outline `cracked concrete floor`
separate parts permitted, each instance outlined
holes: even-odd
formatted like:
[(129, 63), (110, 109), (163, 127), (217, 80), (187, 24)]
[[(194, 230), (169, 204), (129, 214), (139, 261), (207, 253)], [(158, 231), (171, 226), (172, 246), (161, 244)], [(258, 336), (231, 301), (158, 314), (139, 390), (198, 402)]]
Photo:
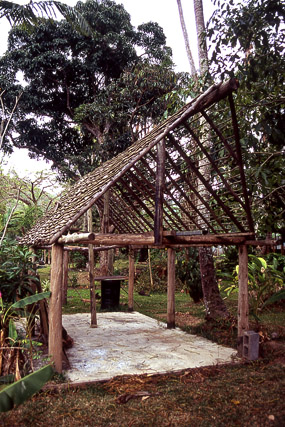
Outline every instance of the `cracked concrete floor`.
[(90, 313), (63, 316), (63, 325), (74, 341), (74, 346), (66, 351), (72, 368), (64, 372), (67, 380), (73, 383), (102, 380), (106, 380), (118, 375), (152, 373), (162, 373), (191, 368), (231, 362), (236, 353), (234, 349), (218, 345), (204, 338), (188, 334), (179, 329), (167, 329), (166, 324), (136, 312), (129, 313), (119, 312), (109, 312), (105, 313), (97, 313), (98, 328), (90, 328)]

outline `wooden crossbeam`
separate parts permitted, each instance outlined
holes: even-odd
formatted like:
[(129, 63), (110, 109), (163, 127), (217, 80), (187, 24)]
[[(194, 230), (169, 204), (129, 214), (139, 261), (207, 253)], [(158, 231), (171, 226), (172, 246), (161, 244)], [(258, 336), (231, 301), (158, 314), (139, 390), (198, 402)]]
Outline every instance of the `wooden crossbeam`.
[(204, 146), (203, 145), (198, 137), (195, 133), (187, 123), (185, 123), (184, 126), (190, 134), (197, 144), (206, 157), (209, 161), (211, 166), (216, 172), (220, 178), (227, 189), (238, 203), (242, 206), (244, 210), (246, 210), (246, 206), (240, 198), (232, 188), (231, 186), (221, 172), (215, 161)]
[[(149, 229), (152, 229), (152, 224), (144, 217), (140, 211), (135, 205), (132, 201), (130, 197), (128, 200), (128, 203), (125, 202), (126, 206), (128, 204), (132, 209), (138, 216), (143, 223), (149, 227)], [(124, 187), (126, 188), (127, 187), (125, 183), (121, 182), (123, 186)], [(117, 183), (116, 184), (116, 188), (120, 189)], [(136, 196), (136, 200), (138, 199)], [(122, 200), (124, 200), (123, 197)]]
[(240, 174), (241, 181), (243, 190), (243, 193), (245, 201), (247, 218), (250, 231), (254, 232), (254, 227), (253, 220), (251, 214), (251, 210), (247, 191), (247, 187), (245, 177), (243, 166), (242, 157), (241, 147), (240, 144), (239, 131), (236, 113), (233, 97), (231, 92), (230, 94), (229, 92), (228, 97), (231, 111), (233, 128), (234, 129), (234, 133), (236, 145), (236, 149)]
[[(234, 245), (244, 243), (245, 241), (254, 239), (254, 233), (242, 233), (230, 234), (232, 233), (217, 234), (187, 235), (189, 236), (181, 235), (176, 235), (176, 232), (163, 231), (162, 245), (169, 246), (176, 244), (199, 244), (202, 246), (205, 244), (217, 245), (230, 244)], [(85, 234), (81, 234), (82, 238), (82, 243), (91, 243), (95, 245), (118, 245), (122, 246), (135, 245), (154, 245), (155, 241), (153, 232), (146, 232), (148, 233), (126, 234), (107, 234), (101, 233)], [(60, 244), (70, 243), (70, 235), (66, 236), (62, 236), (59, 240)], [(74, 241), (78, 240), (74, 235)]]
[(174, 138), (173, 137), (172, 142), (175, 146), (175, 147), (181, 156), (185, 161), (196, 176), (202, 183), (210, 194), (214, 197), (218, 204), (224, 211), (228, 216), (241, 232), (245, 232), (245, 230), (243, 226), (236, 218), (232, 213), (230, 209), (225, 204), (221, 199), (220, 197), (200, 172), (198, 168), (197, 168), (192, 160), (186, 154)]
[[(140, 176), (145, 178), (144, 183), (147, 184), (143, 186), (144, 195), (148, 195), (149, 197), (147, 200), (151, 202), (151, 203), (155, 208), (155, 188), (148, 182), (142, 173)], [(138, 176), (134, 173), (132, 171), (128, 171), (128, 176), (130, 177), (133, 187), (134, 185), (137, 189), (141, 189), (142, 185), (142, 184)], [(170, 228), (173, 228), (173, 223), (179, 228), (177, 229), (181, 229), (179, 222), (176, 222), (171, 216), (168, 212), (164, 212), (164, 222), (170, 226)], [(167, 204), (165, 200), (163, 200), (163, 204), (168, 207), (168, 209), (172, 212), (174, 212), (168, 204)], [(148, 189), (150, 188), (154, 191), (152, 192)], [(139, 170), (137, 167), (135, 171)], [(143, 199), (146, 200), (146, 198)]]
[[(170, 226), (172, 222), (179, 229), (183, 228), (183, 229), (187, 228), (185, 224), (178, 214), (173, 210), (171, 206), (167, 201), (165, 197), (163, 202), (165, 207), (170, 212), (164, 211), (164, 219)], [(140, 168), (135, 167), (136, 172), (141, 178), (144, 182), (153, 192), (155, 195), (155, 187), (147, 180), (143, 174), (139, 169)], [(141, 163), (146, 167), (152, 177), (155, 178), (155, 174), (144, 159), (141, 159)], [(175, 203), (179, 208), (179, 203), (165, 187), (165, 195), (169, 196)], [(168, 175), (165, 169), (165, 176), (169, 176)], [(154, 160), (154, 157), (150, 151), (151, 156)], [(168, 217), (171, 222), (171, 223), (167, 221)]]

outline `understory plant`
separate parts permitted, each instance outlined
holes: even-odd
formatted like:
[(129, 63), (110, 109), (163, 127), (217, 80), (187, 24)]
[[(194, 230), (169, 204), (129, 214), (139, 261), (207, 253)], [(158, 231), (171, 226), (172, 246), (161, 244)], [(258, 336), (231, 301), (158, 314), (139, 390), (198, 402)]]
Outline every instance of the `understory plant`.
[(197, 248), (188, 248), (177, 253), (176, 270), (176, 274), (178, 278), (189, 293), (194, 302), (197, 303), (203, 298), (203, 294), (201, 282), (200, 266), (199, 261), (199, 254)]
[[(41, 344), (32, 340), (32, 333), (30, 328), (31, 322), (31, 317), (35, 317), (35, 307), (38, 302), (50, 296), (50, 292), (37, 293), (24, 298), (12, 304), (8, 303), (6, 305), (3, 301), (1, 291), (0, 294), (0, 380), (10, 382), (14, 380), (18, 380), (33, 368), (33, 364), (32, 362), (34, 351), (34, 347)], [(25, 319), (26, 330), (24, 334), (20, 333), (17, 329), (15, 322), (21, 318)], [(29, 306), (30, 312), (26, 310)]]
[(8, 239), (4, 239), (0, 248), (0, 289), (4, 301), (12, 303), (25, 296), (34, 293), (33, 287), (40, 283), (36, 274), (33, 263), (32, 258), (34, 255), (28, 248), (22, 247), (14, 240)]
[[(285, 280), (285, 258), (283, 255), (274, 253), (264, 257), (249, 254), (248, 273), (248, 282), (249, 296), (250, 314), (252, 314), (256, 320), (259, 320), (259, 313), (271, 304), (285, 300), (285, 290), (284, 286)], [(228, 296), (234, 292), (238, 292), (238, 278), (239, 266), (237, 265), (232, 273), (233, 274), (226, 273), (221, 280), (221, 286), (223, 290)]]
[(153, 249), (148, 251), (148, 254), (145, 267), (136, 266), (136, 287), (139, 293), (143, 295), (148, 295), (151, 293), (160, 293), (166, 292), (167, 288), (167, 258), (166, 251), (162, 251)]
[[(32, 258), (34, 254), (24, 247), (20, 247), (15, 240), (4, 239), (0, 248), (0, 339), (0, 376), (13, 375), (13, 378), (17, 380), (27, 373), (32, 367), (32, 361), (34, 350), (34, 346), (39, 344), (32, 341), (32, 336), (34, 331), (35, 319), (38, 309), (38, 302), (43, 299), (49, 297), (49, 292), (42, 293), (39, 280), (35, 271)], [(23, 317), (26, 326), (22, 335), (18, 333), (15, 322)]]

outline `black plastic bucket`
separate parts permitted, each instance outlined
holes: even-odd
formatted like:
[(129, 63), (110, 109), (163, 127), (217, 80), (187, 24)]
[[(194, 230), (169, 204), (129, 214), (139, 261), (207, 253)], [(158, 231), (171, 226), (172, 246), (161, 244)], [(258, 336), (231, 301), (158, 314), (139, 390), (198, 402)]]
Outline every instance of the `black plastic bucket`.
[(120, 288), (121, 280), (106, 279), (101, 281), (101, 309), (106, 309), (115, 308), (119, 306), (120, 296)]

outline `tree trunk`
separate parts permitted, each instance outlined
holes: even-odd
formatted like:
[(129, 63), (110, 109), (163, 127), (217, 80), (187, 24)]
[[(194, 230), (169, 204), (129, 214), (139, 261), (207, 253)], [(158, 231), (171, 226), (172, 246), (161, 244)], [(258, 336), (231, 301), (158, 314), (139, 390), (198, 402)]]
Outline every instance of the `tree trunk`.
[(186, 51), (190, 66), (191, 74), (193, 76), (195, 76), (197, 74), (196, 70), (195, 65), (190, 47), (187, 29), (185, 24), (181, 0), (177, 0), (178, 10), (179, 10), (179, 14), (181, 25), (182, 30), (185, 44)]
[(196, 25), (196, 29), (198, 44), (198, 49), (199, 63), (200, 73), (203, 74), (208, 71), (208, 59), (206, 39), (203, 35), (205, 31), (205, 25), (203, 9), (203, 0), (194, 0), (194, 8)]
[[(206, 310), (206, 319), (215, 319), (228, 317), (229, 315), (228, 311), (224, 302), (220, 295), (216, 277), (213, 256), (211, 248), (201, 247), (199, 250), (199, 256), (202, 286), (204, 302)], [(205, 26), (203, 10), (203, 0), (194, 0), (194, 7), (198, 47), (200, 74), (202, 74), (208, 71), (208, 60), (206, 40), (203, 36), (203, 32), (205, 32)], [(203, 172), (203, 176), (210, 180), (210, 165), (206, 164), (200, 164)], [(204, 188), (200, 190), (203, 194), (203, 197), (209, 199), (210, 195)], [(206, 138), (205, 144), (211, 144), (210, 138)], [(201, 183), (198, 183), (198, 188), (199, 186)], [(205, 122), (205, 127), (207, 126)]]
[(229, 316), (229, 314), (225, 304), (222, 298), (221, 298), (216, 278), (213, 259), (212, 249), (208, 247), (200, 247), (199, 250), (199, 256), (201, 275), (201, 280), (203, 293), (203, 297), (206, 310), (206, 319), (209, 320), (214, 319), (225, 318)]

